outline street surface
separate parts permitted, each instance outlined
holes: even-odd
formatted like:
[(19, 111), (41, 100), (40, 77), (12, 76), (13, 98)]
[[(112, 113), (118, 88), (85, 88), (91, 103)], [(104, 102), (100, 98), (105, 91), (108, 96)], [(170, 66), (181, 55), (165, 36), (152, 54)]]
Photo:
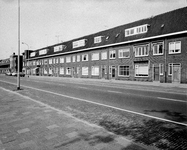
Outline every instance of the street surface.
[[(71, 79), (59, 79), (54, 80), (54, 79), (48, 77), (44, 78), (38, 77), (31, 78), (24, 77), (26, 78), (21, 78), (21, 84), (22, 88), (26, 87), (30, 87), (34, 89), (39, 89), (49, 91), (54, 94), (57, 93), (74, 100), (76, 99), (91, 102), (97, 103), (109, 106), (141, 115), (145, 114), (149, 117), (159, 117), (157, 118), (173, 121), (177, 123), (181, 123), (187, 126), (187, 96), (184, 89), (182, 92), (176, 92), (175, 88), (169, 91), (164, 87), (151, 87), (132, 85), (124, 85), (114, 84), (107, 82), (101, 82), (93, 80), (94, 81), (88, 80), (83, 80), (75, 79), (71, 81)], [(17, 77), (1, 76), (0, 80), (5, 82), (16, 83)]]
[(75, 117), (100, 126), (117, 135), (122, 136), (141, 145), (146, 149), (152, 150), (156, 149), (173, 150), (179, 149), (180, 150), (187, 150), (187, 111), (186, 85), (179, 86), (177, 85), (171, 86), (171, 84), (162, 84), (162, 86), (157, 86), (150, 84), (141, 82), (137, 84), (133, 84), (133, 82), (114, 81), (90, 79), (77, 79), (71, 78), (49, 77), (41, 77), (33, 76), (20, 78), (21, 80), (21, 90), (17, 90), (17, 78), (15, 77), (0, 75), (0, 87), (19, 94), (26, 98), (51, 107), (55, 110), (62, 110)]

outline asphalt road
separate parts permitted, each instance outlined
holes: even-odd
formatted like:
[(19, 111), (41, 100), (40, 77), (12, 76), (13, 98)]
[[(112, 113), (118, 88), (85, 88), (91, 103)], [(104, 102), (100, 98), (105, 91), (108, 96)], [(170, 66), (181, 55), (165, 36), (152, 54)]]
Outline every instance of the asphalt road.
[[(29, 78), (25, 77), (21, 79), (21, 87), (30, 87), (47, 91), (49, 91), (53, 94), (57, 93), (74, 100), (83, 100), (101, 104), (121, 109), (125, 111), (130, 111), (133, 113), (138, 113), (139, 115), (144, 114), (151, 116), (165, 119), (181, 123), (187, 124), (187, 97), (185, 93), (179, 93), (175, 92), (175, 89), (169, 91), (163, 87), (158, 88), (142, 86), (130, 85), (125, 85), (123, 86), (106, 82), (107, 83), (97, 81), (75, 80), (67, 79), (61, 80), (55, 79), (55, 80), (48, 78)], [(2, 76), (0, 78), (0, 82), (4, 81), (16, 84), (16, 77)]]

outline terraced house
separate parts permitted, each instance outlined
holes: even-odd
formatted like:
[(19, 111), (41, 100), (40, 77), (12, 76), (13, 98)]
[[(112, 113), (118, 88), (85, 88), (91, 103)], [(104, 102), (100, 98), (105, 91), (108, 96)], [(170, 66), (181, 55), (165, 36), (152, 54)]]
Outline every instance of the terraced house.
[[(106, 30), (100, 32), (57, 44), (38, 49), (30, 53), (30, 55), (26, 58), (25, 69), (28, 75), (29, 74), (44, 76), (62, 76), (80, 78), (89, 78), (125, 80), (152, 81), (175, 83), (187, 83), (187, 7), (176, 10), (130, 23)], [(26, 50), (25, 53), (29, 53)]]

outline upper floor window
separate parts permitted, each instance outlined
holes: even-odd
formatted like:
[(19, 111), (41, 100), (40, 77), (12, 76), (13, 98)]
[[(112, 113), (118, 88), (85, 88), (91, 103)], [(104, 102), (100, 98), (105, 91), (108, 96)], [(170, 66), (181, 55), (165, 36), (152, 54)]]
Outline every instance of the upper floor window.
[(96, 36), (98, 37), (94, 37), (94, 43), (100, 43), (102, 40), (102, 36)]
[(64, 57), (61, 57), (60, 59), (60, 63), (64, 63)]
[(69, 57), (66, 57), (66, 63), (70, 63), (71, 61), (71, 56), (67, 56)]
[(54, 52), (62, 51), (62, 50), (66, 48), (66, 46), (64, 45), (59, 45), (54, 47)]
[(130, 56), (130, 49), (129, 48), (127, 49), (121, 49), (118, 51), (119, 55), (118, 53), (119, 57), (120, 58), (129, 58)]
[(82, 61), (88, 61), (88, 54), (83, 54), (82, 57)]
[(36, 52), (32, 52), (31, 54), (30, 52), (30, 57), (34, 57), (36, 54)]
[(72, 61), (75, 62), (76, 58), (75, 60), (75, 56), (72, 56)]
[(86, 42), (86, 39), (81, 39), (83, 40), (74, 41), (73, 44), (73, 48), (75, 48), (85, 46)]
[(39, 51), (39, 55), (42, 55), (47, 54), (47, 49), (44, 49)]
[(80, 55), (77, 55), (77, 62), (80, 62)]
[(49, 59), (49, 64), (52, 64), (52, 59)]
[(144, 25), (143, 25), (131, 28), (127, 29), (125, 29), (125, 37), (134, 35), (139, 34), (146, 33), (147, 31), (147, 26), (149, 25), (146, 24)]
[(163, 55), (163, 43), (153, 43), (152, 46), (153, 51), (153, 55)]
[(116, 55), (116, 51), (114, 50), (110, 50), (109, 53), (109, 58), (111, 59), (115, 59)]
[(147, 44), (148, 45), (143, 45), (134, 47), (135, 53), (135, 57), (148, 56), (149, 45)]
[(101, 52), (101, 59), (103, 60), (107, 59), (107, 51), (103, 52)]
[(92, 53), (92, 60), (99, 60), (99, 53)]
[(175, 42), (170, 42), (169, 45), (169, 54), (172, 54), (181, 53), (181, 41), (177, 41)]
[(59, 60), (60, 59), (56, 58), (56, 64), (58, 64)]

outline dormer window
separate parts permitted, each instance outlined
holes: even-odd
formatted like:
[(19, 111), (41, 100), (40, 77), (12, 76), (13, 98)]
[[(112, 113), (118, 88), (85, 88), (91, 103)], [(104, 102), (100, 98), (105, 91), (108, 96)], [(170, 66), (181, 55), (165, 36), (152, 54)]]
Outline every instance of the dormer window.
[(102, 42), (102, 36), (96, 36), (98, 37), (94, 37), (94, 43), (98, 43)]
[(39, 55), (42, 55), (47, 54), (47, 49), (44, 49), (39, 51)]
[(59, 45), (54, 47), (54, 52), (56, 52), (64, 50), (66, 47), (65, 45)]
[(108, 35), (106, 38), (106, 41), (108, 41), (109, 37)]
[(31, 54), (30, 52), (30, 57), (34, 57), (36, 54), (36, 52), (32, 52)]
[(143, 25), (131, 28), (127, 29), (125, 29), (125, 37), (131, 36), (139, 34), (146, 33), (148, 30), (147, 26), (148, 28), (148, 24), (144, 24), (146, 25)]
[(83, 40), (74, 41), (73, 44), (73, 48), (75, 48), (85, 46), (86, 42), (86, 39), (81, 39)]

